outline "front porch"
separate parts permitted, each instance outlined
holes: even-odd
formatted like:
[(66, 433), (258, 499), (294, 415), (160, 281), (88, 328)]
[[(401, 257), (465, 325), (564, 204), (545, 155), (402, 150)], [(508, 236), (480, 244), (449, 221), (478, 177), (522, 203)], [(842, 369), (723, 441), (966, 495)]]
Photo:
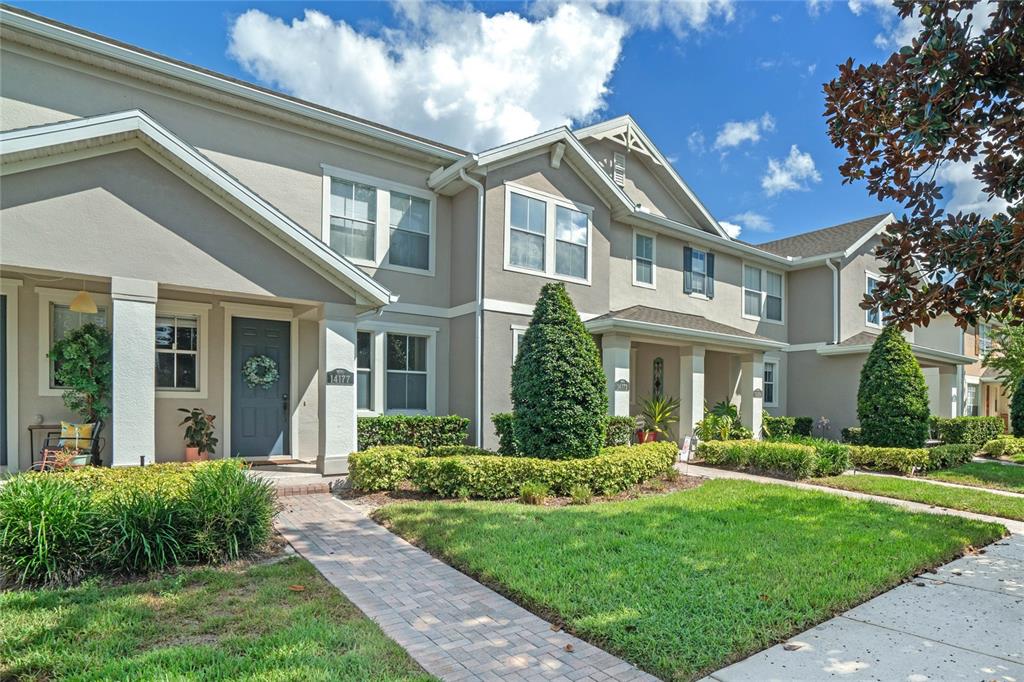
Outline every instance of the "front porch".
[[(680, 443), (694, 432), (695, 426), (704, 417), (704, 408), (723, 401), (737, 406), (742, 425), (760, 437), (764, 409), (780, 405), (781, 349), (785, 344), (691, 315), (638, 307), (605, 315), (587, 322), (588, 329), (598, 335), (604, 368), (608, 379), (609, 413), (616, 416), (640, 416), (644, 402), (654, 396), (679, 397), (678, 423), (672, 429)], [(766, 362), (770, 371), (765, 373)]]

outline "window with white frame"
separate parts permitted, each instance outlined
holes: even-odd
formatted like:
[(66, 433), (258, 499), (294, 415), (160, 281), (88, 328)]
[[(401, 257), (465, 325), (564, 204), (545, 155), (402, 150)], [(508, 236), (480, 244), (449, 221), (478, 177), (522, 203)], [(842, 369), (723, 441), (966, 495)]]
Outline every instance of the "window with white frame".
[[(884, 315), (880, 306), (876, 306), (866, 311), (866, 322), (868, 326), (876, 327), (880, 328), (884, 322)], [(880, 282), (880, 278), (870, 273), (866, 275), (866, 292), (869, 296), (876, 290)]]
[(519, 350), (526, 332), (526, 327), (516, 326), (512, 326), (513, 342), (512, 357), (513, 365), (517, 358)]
[(335, 251), (344, 256), (359, 260), (373, 262), (375, 257), (377, 222), (377, 192), (374, 187), (354, 182), (331, 178), (330, 225), (329, 245)]
[(655, 282), (655, 263), (654, 258), (655, 240), (654, 236), (640, 233), (634, 233), (634, 284), (654, 286)]
[(977, 330), (978, 348), (979, 356), (985, 356), (990, 351), (992, 346), (989, 325), (985, 324), (977, 324)]
[(371, 410), (373, 405), (372, 357), (373, 353), (371, 332), (357, 332), (356, 356), (357, 378), (357, 409), (364, 410)]
[(386, 337), (386, 409), (400, 411), (427, 411), (427, 337), (388, 333)]
[[(97, 313), (86, 313), (72, 311), (69, 305), (50, 303), (50, 331), (47, 349), (52, 348), (53, 344), (62, 339), (69, 333), (87, 324), (91, 323), (103, 328), (107, 328), (107, 307), (97, 306)], [(55, 375), (59, 364), (53, 360), (49, 361), (49, 387), (55, 389), (66, 387), (57, 380)]]
[(763, 364), (763, 402), (765, 406), (777, 406), (777, 401), (778, 367), (778, 363), (774, 361), (769, 361), (765, 360)]
[(432, 274), (435, 225), (433, 195), (428, 191), (324, 165), (326, 211), (323, 237), (333, 250), (360, 263), (422, 274)]
[(968, 383), (965, 387), (966, 388), (965, 405), (965, 416), (979, 416), (979, 384)]
[(156, 366), (156, 388), (163, 390), (197, 391), (199, 387), (199, 318), (195, 316), (178, 315), (164, 316), (158, 315), (156, 319), (155, 338)]
[(707, 291), (707, 252), (697, 249), (692, 249), (691, 256), (691, 293), (706, 295)]
[(506, 251), (506, 268), (542, 274), (552, 278), (589, 283), (590, 271), (591, 210), (573, 202), (530, 190), (507, 186)]
[(779, 273), (748, 265), (744, 265), (744, 289), (743, 312), (745, 317), (781, 322), (783, 318), (783, 276)]
[(546, 204), (542, 201), (512, 191), (510, 201), (510, 250), (509, 261), (512, 265), (539, 271), (545, 271), (546, 231)]

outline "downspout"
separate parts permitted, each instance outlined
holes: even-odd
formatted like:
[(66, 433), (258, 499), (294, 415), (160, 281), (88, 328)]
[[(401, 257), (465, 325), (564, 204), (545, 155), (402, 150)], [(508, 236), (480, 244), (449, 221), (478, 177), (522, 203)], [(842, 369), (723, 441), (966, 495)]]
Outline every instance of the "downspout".
[(833, 322), (833, 333), (832, 344), (836, 346), (839, 342), (840, 333), (839, 298), (839, 268), (829, 259), (824, 262), (833, 274), (833, 306), (832, 310)]
[(482, 392), (482, 326), (483, 304), (483, 224), (484, 202), (484, 186), (469, 176), (463, 168), (459, 170), (460, 179), (476, 189), (478, 197), (477, 205), (476, 256), (475, 330), (475, 348), (474, 352), (475, 366), (474, 378), (475, 384), (475, 404), (474, 408), (476, 428), (476, 447), (482, 447), (483, 417)]

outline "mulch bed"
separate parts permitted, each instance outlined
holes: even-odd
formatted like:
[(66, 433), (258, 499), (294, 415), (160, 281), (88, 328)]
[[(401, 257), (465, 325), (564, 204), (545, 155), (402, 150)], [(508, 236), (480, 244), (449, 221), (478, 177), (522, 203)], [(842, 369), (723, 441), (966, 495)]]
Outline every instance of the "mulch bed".
[[(423, 493), (417, 490), (408, 482), (403, 482), (398, 490), (379, 492), (363, 492), (347, 487), (336, 490), (335, 495), (352, 506), (363, 509), (367, 513), (388, 504), (421, 501), (436, 501), (456, 503), (464, 500), (445, 498)], [(641, 498), (656, 495), (662, 495), (693, 488), (703, 483), (705, 479), (701, 477), (680, 475), (672, 477), (665, 477), (654, 479), (616, 494), (604, 496), (594, 495), (592, 503), (614, 502)], [(569, 496), (548, 497), (542, 506), (551, 507), (567, 506), (573, 503)], [(518, 502), (518, 498), (510, 498), (504, 502)]]

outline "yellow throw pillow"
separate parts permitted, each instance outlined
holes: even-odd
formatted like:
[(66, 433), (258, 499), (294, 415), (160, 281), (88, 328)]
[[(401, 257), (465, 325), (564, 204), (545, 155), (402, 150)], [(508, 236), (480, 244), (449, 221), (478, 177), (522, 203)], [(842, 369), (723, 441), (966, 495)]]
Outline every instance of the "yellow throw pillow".
[(91, 448), (92, 444), (92, 440), (95, 424), (91, 423), (83, 424), (75, 424), (62, 421), (61, 428), (59, 445), (62, 447), (83, 448)]

